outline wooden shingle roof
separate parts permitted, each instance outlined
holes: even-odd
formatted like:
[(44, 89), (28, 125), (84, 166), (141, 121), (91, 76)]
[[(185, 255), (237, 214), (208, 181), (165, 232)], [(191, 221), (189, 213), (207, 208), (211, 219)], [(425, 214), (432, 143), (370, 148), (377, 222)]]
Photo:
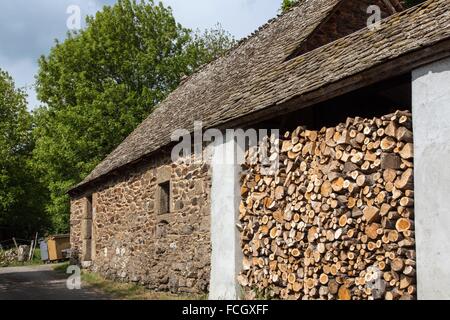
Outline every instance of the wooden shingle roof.
[(236, 120), (263, 110), (276, 113), (283, 103), (313, 92), (318, 92), (330, 84), (336, 83), (409, 53), (423, 49), (450, 38), (450, 0), (433, 0), (408, 10), (393, 15), (382, 21), (380, 29), (375, 31), (365, 28), (299, 56), (286, 60), (299, 46), (341, 2), (340, 0), (303, 0), (299, 5), (280, 17), (271, 21), (223, 57), (211, 63), (191, 76), (169, 95), (151, 115), (102, 162), (94, 170), (75, 190), (153, 152), (170, 143), (170, 136), (173, 131), (180, 128), (192, 130), (194, 121), (203, 121), (204, 128), (221, 127)]

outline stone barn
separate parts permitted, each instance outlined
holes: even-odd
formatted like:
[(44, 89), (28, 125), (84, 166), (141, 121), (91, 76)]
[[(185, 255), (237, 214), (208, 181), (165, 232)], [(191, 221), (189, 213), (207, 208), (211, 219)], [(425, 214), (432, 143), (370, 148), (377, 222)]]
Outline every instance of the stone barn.
[[(270, 21), (227, 53), (184, 80), (135, 131), (118, 146), (83, 182), (71, 189), (71, 244), (79, 263), (112, 279), (138, 283), (153, 289), (178, 293), (208, 293), (211, 299), (253, 298), (255, 294), (284, 299), (411, 299), (450, 298), (449, 204), (447, 200), (450, 178), (447, 161), (450, 156), (450, 0), (432, 0), (406, 10), (398, 0), (304, 0), (285, 13)], [(197, 136), (212, 130), (214, 137), (226, 132), (264, 132), (268, 133), (246, 148), (239, 144), (235, 136), (226, 135), (221, 141), (195, 143)], [(277, 163), (275, 172), (263, 172), (261, 150), (268, 152), (270, 163)], [(173, 152), (179, 145), (180, 131), (193, 140), (182, 152)], [(241, 164), (235, 155), (244, 151), (245, 161)], [(192, 161), (198, 154), (205, 155), (202, 161)]]

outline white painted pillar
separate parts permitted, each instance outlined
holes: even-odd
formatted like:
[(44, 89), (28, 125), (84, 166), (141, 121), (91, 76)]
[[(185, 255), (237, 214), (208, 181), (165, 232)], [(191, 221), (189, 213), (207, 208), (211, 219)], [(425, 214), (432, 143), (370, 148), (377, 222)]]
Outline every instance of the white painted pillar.
[(240, 166), (236, 164), (236, 144), (233, 137), (227, 138), (225, 142), (214, 146), (212, 164), (211, 217), (211, 238), (212, 246), (210, 286), (209, 299), (216, 300), (226, 299), (231, 300), (238, 299), (240, 294), (239, 286), (237, 282), (237, 278), (242, 262), (242, 255), (239, 241), (239, 232), (236, 226), (239, 217), (240, 187), (239, 177), (240, 175)]
[(417, 286), (418, 299), (450, 299), (450, 59), (446, 59), (427, 65), (412, 71), (412, 103), (414, 136), (415, 158), (415, 229), (417, 257)]

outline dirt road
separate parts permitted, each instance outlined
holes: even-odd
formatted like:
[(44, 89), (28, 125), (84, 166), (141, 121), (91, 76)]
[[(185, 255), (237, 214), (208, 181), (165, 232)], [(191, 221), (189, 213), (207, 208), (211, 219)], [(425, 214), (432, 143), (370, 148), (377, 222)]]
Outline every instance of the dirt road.
[(101, 300), (108, 299), (108, 297), (89, 288), (82, 287), (78, 290), (68, 290), (66, 284), (66, 280), (69, 275), (54, 271), (52, 265), (45, 265), (43, 266), (15, 267), (0, 268), (0, 300), (91, 300)]

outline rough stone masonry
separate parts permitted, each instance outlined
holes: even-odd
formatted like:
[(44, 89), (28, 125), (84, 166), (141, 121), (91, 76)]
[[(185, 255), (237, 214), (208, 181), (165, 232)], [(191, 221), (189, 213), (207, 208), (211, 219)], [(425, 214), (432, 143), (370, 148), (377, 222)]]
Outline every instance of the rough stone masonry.
[[(80, 261), (90, 261), (90, 268), (110, 279), (139, 283), (152, 289), (168, 291), (176, 293), (205, 293), (208, 288), (210, 273), (210, 191), (211, 186), (210, 169), (207, 164), (173, 164), (168, 156), (164, 156), (130, 169), (118, 176), (112, 177), (101, 185), (90, 189), (71, 200), (71, 245), (78, 253), (75, 258)], [(162, 208), (164, 197), (161, 192), (167, 192), (168, 208)], [(168, 185), (168, 190), (164, 191), (161, 186)]]

